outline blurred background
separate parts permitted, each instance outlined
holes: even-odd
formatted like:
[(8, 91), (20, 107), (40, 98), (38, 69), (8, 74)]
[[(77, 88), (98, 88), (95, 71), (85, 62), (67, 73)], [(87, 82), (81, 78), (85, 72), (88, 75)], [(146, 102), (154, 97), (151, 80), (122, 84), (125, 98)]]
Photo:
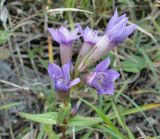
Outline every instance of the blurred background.
[[(120, 113), (127, 112), (126, 116), (121, 117), (136, 139), (156, 139), (160, 138), (160, 90), (160, 0), (0, 0), (0, 139), (43, 139), (47, 138), (42, 127), (36, 123), (27, 121), (19, 116), (17, 112), (40, 113), (48, 111), (54, 111), (60, 103), (54, 93), (46, 69), (48, 62), (48, 40), (48, 36), (47, 27), (59, 28), (62, 25), (66, 27), (73, 28), (77, 23), (84, 27), (88, 26), (101, 32), (105, 30), (107, 24), (116, 7), (120, 15), (126, 13), (129, 18), (129, 24), (134, 23), (138, 25), (138, 29), (131, 37), (121, 44), (106, 56), (110, 57), (112, 62), (111, 66), (121, 73), (121, 77), (116, 83), (116, 90), (114, 100), (117, 109)], [(97, 96), (95, 91), (87, 88), (84, 90), (77, 91), (72, 95), (73, 103), (78, 103), (79, 109), (78, 114), (85, 116), (96, 116), (95, 111), (82, 102), (76, 97), (77, 95), (88, 101), (108, 115), (115, 110), (109, 101), (113, 98), (106, 96)], [(77, 139), (112, 139), (108, 134), (106, 127), (102, 125), (98, 125), (94, 127), (77, 128), (75, 132)], [(59, 49), (58, 44), (52, 40), (54, 62), (60, 65)], [(73, 58), (74, 63), (78, 52), (83, 41), (79, 40), (75, 42)], [(113, 119), (114, 124), (125, 134), (126, 132), (120, 125), (118, 119)], [(60, 8), (76, 8), (75, 11), (64, 11)], [(72, 131), (68, 130), (68, 138), (72, 138)], [(56, 9), (58, 10), (47, 13), (48, 9)], [(59, 132), (58, 127), (53, 127), (58, 134)], [(77, 9), (82, 9), (85, 11), (81, 12)], [(126, 112), (127, 108), (131, 110)]]

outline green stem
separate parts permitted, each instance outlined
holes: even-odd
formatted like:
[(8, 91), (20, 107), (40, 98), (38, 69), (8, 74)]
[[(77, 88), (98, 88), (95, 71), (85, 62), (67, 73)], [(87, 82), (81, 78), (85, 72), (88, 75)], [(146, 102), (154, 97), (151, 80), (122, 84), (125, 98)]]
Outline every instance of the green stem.
[[(66, 129), (68, 122), (68, 118), (66, 117), (63, 121), (63, 126), (61, 127), (62, 135), (61, 139), (66, 139), (66, 133), (67, 127)], [(68, 106), (69, 104), (70, 106), (70, 98), (68, 97), (66, 101), (63, 102), (64, 107), (67, 108)]]
[(55, 132), (52, 130), (52, 125), (45, 124), (44, 127), (44, 129), (47, 135), (48, 135), (48, 139), (59, 139)]

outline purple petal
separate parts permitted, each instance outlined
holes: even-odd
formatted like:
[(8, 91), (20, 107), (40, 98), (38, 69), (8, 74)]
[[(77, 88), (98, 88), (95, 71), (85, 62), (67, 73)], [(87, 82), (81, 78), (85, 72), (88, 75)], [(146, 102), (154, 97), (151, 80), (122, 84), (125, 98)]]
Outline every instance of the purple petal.
[(59, 30), (65, 37), (66, 38), (70, 36), (70, 31), (66, 28), (63, 26), (61, 26)]
[(120, 75), (118, 72), (112, 69), (108, 70), (104, 73), (106, 73), (106, 77), (108, 81), (113, 81), (117, 79)]
[(85, 41), (87, 41), (93, 39), (94, 32), (90, 29), (87, 27), (84, 32), (83, 37)]
[(85, 35), (90, 34), (91, 34), (92, 30), (87, 26), (84, 31), (84, 38), (85, 37), (87, 37)]
[(116, 37), (121, 35), (123, 32), (125, 28), (128, 18), (126, 18), (124, 19), (113, 27), (109, 32), (107, 32), (108, 35), (110, 39), (110, 41), (113, 41)]
[(74, 80), (70, 82), (69, 87), (69, 88), (79, 83), (80, 82), (80, 78), (78, 78), (74, 79)]
[(57, 77), (62, 76), (62, 72), (60, 67), (55, 64), (49, 64), (48, 67), (48, 72), (50, 77), (55, 80)]
[(111, 82), (110, 83), (106, 85), (103, 89), (104, 90), (98, 90), (97, 93), (100, 94), (104, 94), (113, 95), (114, 93), (114, 84), (115, 83)]
[(122, 14), (124, 15), (119, 16), (117, 20), (116, 19), (116, 24), (120, 22), (121, 21), (126, 18), (126, 14)]
[(82, 35), (83, 35), (83, 30), (81, 26), (79, 25), (77, 25), (78, 32)]
[(127, 26), (123, 32), (119, 37), (115, 38), (116, 43), (117, 42), (121, 42), (126, 38), (132, 33), (134, 32), (134, 30), (138, 27), (136, 26), (138, 25), (135, 24)]
[(107, 26), (107, 28), (105, 32), (108, 32), (113, 26), (116, 22), (118, 17), (118, 14), (117, 9), (116, 9), (113, 16), (112, 17), (109, 22)]
[(63, 69), (63, 74), (65, 78), (65, 79), (69, 81), (70, 79), (70, 72), (71, 62), (68, 62), (66, 65), (65, 63), (62, 69)]
[(103, 87), (102, 85), (101, 87), (101, 85), (97, 83), (98, 84), (94, 84), (96, 85), (94, 86), (97, 91), (98, 94), (103, 94), (105, 91)]
[(55, 82), (55, 90), (60, 91), (68, 91), (69, 90), (69, 86), (66, 85), (63, 81), (59, 80)]
[(68, 44), (67, 37), (66, 39), (65, 33), (59, 30), (57, 30), (57, 35), (58, 33), (60, 42), (58, 43), (63, 44), (65, 44), (63, 45)]
[(97, 72), (104, 72), (108, 67), (110, 63), (110, 59), (108, 58), (106, 58), (106, 59), (99, 63), (96, 67), (94, 71)]
[(96, 89), (98, 91), (104, 92), (102, 91), (104, 91), (103, 86), (105, 85), (101, 82), (99, 82), (98, 75), (99, 74), (95, 72), (94, 74), (93, 74), (89, 77), (88, 78), (87, 84), (92, 87)]
[(97, 32), (93, 30), (88, 27), (86, 27), (85, 31), (84, 29), (83, 37), (84, 41), (92, 44), (93, 45), (97, 43), (97, 41), (101, 38), (98, 36), (98, 32)]
[(60, 39), (61, 40), (57, 31), (58, 30), (56, 30), (52, 28), (48, 28), (48, 30), (50, 33), (53, 39), (59, 43), (60, 43)]
[(79, 28), (77, 27), (71, 32), (71, 36), (75, 38), (76, 36), (77, 38), (77, 33), (79, 32)]

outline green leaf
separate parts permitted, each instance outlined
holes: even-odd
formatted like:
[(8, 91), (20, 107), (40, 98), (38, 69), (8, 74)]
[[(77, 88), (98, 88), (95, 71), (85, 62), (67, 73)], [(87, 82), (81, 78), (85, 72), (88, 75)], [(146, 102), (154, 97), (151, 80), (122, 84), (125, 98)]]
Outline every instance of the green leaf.
[(71, 126), (76, 126), (74, 127), (78, 126), (82, 127), (81, 126), (85, 127), (88, 126), (92, 126), (98, 124), (102, 122), (102, 119), (101, 119), (97, 117), (85, 117), (78, 115), (76, 115), (69, 124)]
[(34, 114), (24, 113), (22, 112), (18, 114), (21, 115), (19, 116), (26, 118), (26, 119), (41, 123), (45, 124), (49, 124), (56, 125), (57, 116), (57, 112), (52, 112), (40, 114)]
[[(32, 121), (34, 121), (40, 123), (46, 124), (57, 125), (57, 121), (56, 123), (58, 114), (57, 112), (47, 112), (49, 113), (39, 114), (33, 114), (23, 113), (19, 113), (20, 116)], [(99, 118), (95, 117), (85, 117), (77, 115), (70, 121), (69, 120), (68, 126), (75, 127), (81, 127), (92, 126), (96, 124), (100, 123), (103, 121)]]
[[(108, 128), (107, 128), (103, 125), (96, 125), (96, 127), (100, 129), (104, 132), (105, 132), (113, 137), (110, 139), (119, 139), (119, 135), (118, 134), (114, 134), (116, 133), (112, 130)], [(109, 139), (109, 137), (107, 138)]]
[[(156, 108), (160, 107), (160, 103), (155, 104), (157, 103), (150, 103), (152, 104), (148, 104), (141, 106), (140, 106), (137, 108), (133, 108), (126, 110), (121, 113), (122, 116), (127, 115), (133, 114), (139, 112), (147, 110)], [(110, 112), (109, 117), (111, 117), (111, 119), (117, 118), (116, 117), (115, 112), (112, 113), (111, 114)]]
[(48, 66), (48, 60), (44, 60), (40, 58), (39, 59), (39, 60), (43, 68), (44, 67), (46, 70)]
[(14, 32), (7, 30), (9, 31), (0, 30), (0, 45), (6, 43), (8, 39), (13, 33)]
[(33, 50), (31, 50), (28, 52), (28, 56), (32, 61), (34, 58), (35, 54)]
[(91, 130), (93, 129), (89, 129), (82, 137), (81, 135), (81, 139), (89, 139), (89, 138), (91, 135), (93, 131)]
[(52, 125), (51, 125), (45, 124), (47, 125), (44, 125), (45, 132), (47, 133), (48, 137), (48, 139), (59, 139), (59, 138), (56, 134), (52, 129)]
[(121, 62), (122, 66), (122, 69), (127, 72), (137, 73), (141, 70), (147, 66), (147, 65), (144, 58), (139, 56), (134, 55), (133, 57), (132, 55), (132, 59), (130, 58), (126, 59), (125, 61)]
[(104, 122), (105, 124), (106, 122), (106, 126), (116, 134), (119, 136), (119, 139), (126, 139), (126, 138), (118, 129), (118, 127), (117, 129), (115, 125), (114, 127), (114, 125), (108, 116), (104, 114), (101, 110), (91, 104), (83, 99), (79, 97), (78, 96), (79, 99), (89, 106), (96, 111), (96, 112), (101, 118)]
[(156, 61), (160, 60), (160, 51), (156, 51), (158, 52), (155, 52), (154, 56), (153, 54), (152, 57), (154, 60), (155, 61)]
[(16, 102), (18, 103), (5, 104), (7, 105), (0, 106), (0, 110), (7, 109), (11, 107), (17, 106), (21, 104), (21, 102)]
[(125, 130), (126, 130), (130, 139), (135, 139), (134, 136), (130, 130), (127, 126), (124, 120), (123, 119), (121, 114), (118, 108), (117, 109), (117, 104), (116, 106), (115, 102), (113, 98), (111, 101), (112, 102), (112, 106), (116, 116), (119, 123), (123, 128)]
[[(39, 123), (55, 125), (57, 124), (56, 122), (58, 113), (56, 112), (50, 112), (42, 114), (34, 114), (22, 113), (23, 112), (19, 113), (20, 116), (32, 121), (38, 122)], [(88, 126), (92, 126), (100, 123), (104, 121), (100, 118), (96, 117), (85, 117), (78, 115), (76, 115), (68, 124), (68, 126), (77, 127), (75, 126), (79, 127)], [(121, 113), (122, 116), (127, 115), (133, 114), (138, 112), (146, 110), (155, 108), (160, 107), (160, 104), (145, 104), (147, 105), (140, 106), (139, 109), (135, 108), (133, 108), (126, 110)], [(114, 112), (108, 115), (108, 119), (110, 122), (110, 119), (115, 119), (117, 117)], [(107, 115), (102, 115), (105, 121), (104, 116), (107, 117), (105, 116)]]
[(11, 53), (9, 49), (0, 48), (0, 60), (4, 60), (11, 56)]
[(59, 124), (64, 122), (64, 121), (68, 116), (71, 111), (71, 107), (72, 108), (70, 104), (68, 105), (66, 106), (68, 107), (63, 107), (59, 110), (57, 118), (57, 123), (59, 123)]

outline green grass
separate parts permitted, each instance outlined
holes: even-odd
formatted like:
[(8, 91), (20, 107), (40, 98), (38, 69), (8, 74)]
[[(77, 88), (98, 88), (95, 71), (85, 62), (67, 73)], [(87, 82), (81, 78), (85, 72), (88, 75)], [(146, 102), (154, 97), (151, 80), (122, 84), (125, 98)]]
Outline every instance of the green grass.
[[(118, 0), (118, 2), (115, 6), (115, 0), (100, 0), (101, 4), (97, 1), (82, 0), (78, 1), (74, 0), (66, 0), (64, 3), (56, 0), (50, 5), (50, 9), (65, 8), (73, 8), (85, 10), (86, 11), (81, 12), (77, 10), (76, 12), (71, 9), (68, 12), (67, 9), (63, 9), (64, 13), (62, 17), (58, 12), (54, 15), (48, 15), (49, 22), (49, 26), (66, 25), (73, 28), (76, 23), (80, 23), (84, 26), (89, 26), (95, 29), (103, 31), (105, 28), (109, 19), (113, 13), (115, 7), (122, 13), (126, 11), (130, 21), (131, 21), (137, 24), (139, 28), (130, 39), (121, 44), (109, 54), (112, 60), (112, 67), (117, 69), (121, 73), (121, 77), (119, 81), (116, 81), (116, 92), (113, 97), (103, 96), (97, 96), (93, 90), (86, 88), (86, 92), (81, 90), (75, 95), (73, 91), (74, 101), (80, 102), (80, 108), (78, 111), (78, 115), (82, 115), (71, 119), (70, 124), (66, 131), (67, 137), (72, 137), (73, 133), (77, 136), (81, 136), (82, 139), (86, 139), (95, 138), (95, 136), (117, 139), (135, 139), (143, 135), (137, 130), (138, 135), (134, 133), (130, 127), (132, 125), (128, 123), (128, 117), (129, 115), (134, 117), (133, 122), (136, 122), (137, 115), (141, 114), (142, 121), (146, 121), (151, 131), (149, 133), (142, 128), (143, 133), (148, 139), (153, 138), (159, 138), (159, 134), (148, 119), (150, 116), (154, 116), (154, 109), (160, 107), (160, 103), (157, 103), (159, 98), (160, 88), (160, 83), (159, 79), (160, 71), (159, 72), (160, 64), (158, 66), (155, 64), (160, 62), (160, 51), (159, 47), (160, 39), (160, 26), (158, 16), (154, 10), (158, 10), (155, 2), (145, 1), (136, 2), (127, 0)], [(37, 132), (37, 139), (43, 139), (47, 134), (50, 139), (55, 138), (60, 138), (62, 133), (57, 132), (57, 114), (49, 113), (57, 110), (59, 106), (55, 93), (52, 88), (45, 87), (41, 90), (35, 87), (33, 90), (36, 94), (43, 93), (42, 99), (44, 106), (41, 111), (45, 115), (28, 115), (24, 113), (19, 114), (23, 117), (30, 120), (30, 122), (36, 126)], [(38, 61), (43, 69), (46, 69), (48, 63), (46, 59), (40, 58), (45, 52), (45, 48), (39, 48), (32, 42), (27, 42), (25, 46), (28, 54), (27, 58), (34, 61), (35, 63)], [(6, 30), (1, 24), (0, 37), (0, 45), (5, 48), (8, 44), (8, 40), (14, 33), (23, 32), (24, 26), (13, 32)], [(14, 136), (17, 138), (21, 138), (32, 129), (25, 125), (22, 132)], [(19, 107), (19, 103), (12, 103), (0, 106), (0, 111), (15, 106)], [(43, 14), (41, 12), (36, 14), (38, 14), (40, 22), (45, 23)], [(148, 102), (150, 95), (153, 95), (155, 99), (152, 103)], [(39, 39), (38, 45), (42, 47), (46, 43)], [(53, 44), (54, 53), (58, 53), (57, 47)], [(37, 6), (36, 2), (34, 7), (39, 7), (39, 4), (44, 4), (40, 2)], [(59, 61), (58, 56), (56, 55), (54, 60)], [(148, 111), (153, 111), (153, 115), (149, 115)], [(44, 124), (35, 124), (35, 121)], [(41, 32), (43, 29), (43, 24), (40, 28)], [(0, 51), (0, 56), (5, 54)], [(23, 2), (22, 6), (27, 6)], [(17, 20), (15, 24), (20, 24)], [(13, 26), (9, 26), (12, 31)], [(142, 99), (145, 95), (146, 100)], [(38, 20), (34, 16), (33, 19)], [(20, 43), (23, 43), (23, 38)], [(88, 13), (87, 11), (91, 12), (93, 13)], [(42, 74), (46, 74), (43, 71)], [(39, 30), (38, 26), (36, 29)], [(25, 49), (20, 46), (20, 48)], [(27, 49), (31, 47), (31, 49)], [(33, 70), (33, 69), (29, 66)]]

